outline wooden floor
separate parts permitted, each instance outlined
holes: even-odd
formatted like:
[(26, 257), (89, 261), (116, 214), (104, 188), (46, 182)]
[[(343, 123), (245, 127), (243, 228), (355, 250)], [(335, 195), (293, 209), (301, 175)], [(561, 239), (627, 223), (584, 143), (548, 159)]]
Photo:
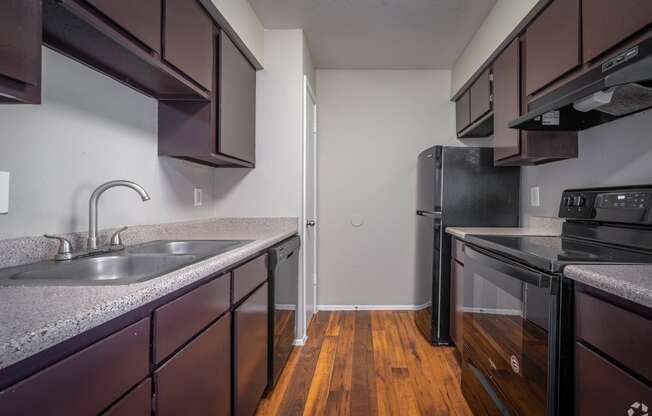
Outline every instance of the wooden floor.
[(318, 312), (309, 329), (309, 339), (305, 346), (295, 348), (273, 392), (262, 401), (257, 412), (257, 416), (278, 415), (287, 416), (298, 415), (472, 415), (459, 388), (460, 370), (451, 347), (431, 347), (417, 331), (413, 312), (401, 311), (362, 311), (358, 312)]

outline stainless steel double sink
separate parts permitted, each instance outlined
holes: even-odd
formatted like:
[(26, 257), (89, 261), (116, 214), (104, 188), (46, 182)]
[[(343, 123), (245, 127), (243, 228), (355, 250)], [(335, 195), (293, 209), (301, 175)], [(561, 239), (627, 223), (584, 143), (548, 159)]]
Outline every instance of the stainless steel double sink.
[(77, 286), (100, 285), (123, 285), (146, 281), (174, 271), (202, 260), (206, 258), (224, 253), (246, 244), (251, 240), (182, 240), (178, 241), (156, 241), (127, 248), (121, 251), (90, 256), (62, 262), (48, 261), (4, 269), (0, 270), (0, 286)]

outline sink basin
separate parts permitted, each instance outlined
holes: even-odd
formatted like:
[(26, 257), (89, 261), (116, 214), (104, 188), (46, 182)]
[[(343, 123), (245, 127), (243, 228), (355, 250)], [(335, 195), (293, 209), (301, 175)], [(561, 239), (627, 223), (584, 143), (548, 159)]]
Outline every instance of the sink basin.
[(90, 257), (78, 259), (63, 263), (48, 262), (22, 267), (7, 269), (0, 275), (0, 284), (22, 285), (120, 285), (146, 281), (181, 268), (197, 261), (199, 257), (191, 255), (165, 256), (167, 255), (132, 256), (126, 255), (105, 255), (107, 256)]
[(146, 281), (171, 272), (209, 257), (223, 253), (247, 243), (251, 240), (186, 240), (182, 241), (156, 241), (128, 248), (117, 253), (78, 258), (70, 261), (62, 262), (48, 261), (0, 270), (0, 286), (15, 286), (19, 285), (44, 286), (122, 285)]
[(183, 241), (156, 241), (127, 249), (127, 253), (138, 254), (157, 254), (180, 255), (190, 254), (200, 256), (217, 255), (245, 244), (249, 242), (248, 240), (185, 240)]

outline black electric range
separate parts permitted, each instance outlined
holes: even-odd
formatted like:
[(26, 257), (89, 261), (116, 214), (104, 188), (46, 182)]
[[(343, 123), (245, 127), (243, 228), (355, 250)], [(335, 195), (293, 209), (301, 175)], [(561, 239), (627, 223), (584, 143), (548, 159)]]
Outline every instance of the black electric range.
[(572, 414), (572, 368), (573, 318), (572, 281), (563, 277), (563, 267), (573, 264), (652, 264), (652, 185), (646, 186), (568, 190), (563, 193), (558, 215), (565, 220), (560, 237), (526, 236), (490, 236), (466, 235), (464, 245), (463, 294), (461, 304), (455, 309), (461, 311), (462, 333), (463, 385), (470, 386), (465, 392), (472, 406), (478, 397), (484, 397), (484, 408), (474, 409), (477, 414), (487, 413), (487, 406), (492, 408), (489, 413), (513, 415), (551, 415)]

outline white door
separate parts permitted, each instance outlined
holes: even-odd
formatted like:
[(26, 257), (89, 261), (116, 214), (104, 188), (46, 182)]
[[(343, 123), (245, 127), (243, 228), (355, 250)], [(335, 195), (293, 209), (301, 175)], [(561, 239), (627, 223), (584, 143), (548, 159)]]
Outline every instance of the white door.
[(317, 237), (318, 229), (317, 206), (317, 106), (315, 97), (306, 76), (304, 78), (304, 187), (304, 248), (304, 276), (305, 324), (307, 329), (316, 310), (317, 292)]

